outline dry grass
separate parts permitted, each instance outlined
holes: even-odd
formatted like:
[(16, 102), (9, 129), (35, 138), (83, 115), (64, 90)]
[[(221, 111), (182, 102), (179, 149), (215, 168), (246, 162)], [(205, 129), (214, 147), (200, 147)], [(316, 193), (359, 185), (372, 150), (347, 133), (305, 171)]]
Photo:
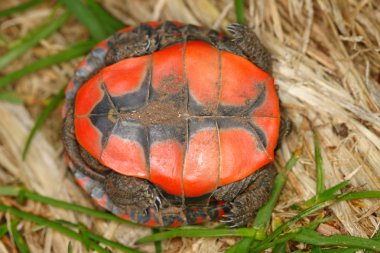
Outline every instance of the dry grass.
[[(280, 169), (296, 148), (303, 147), (303, 155), (291, 174), (289, 182), (275, 211), (274, 216), (283, 219), (291, 215), (290, 205), (311, 197), (315, 192), (315, 174), (313, 156), (313, 130), (320, 136), (325, 169), (327, 186), (331, 186), (345, 179), (351, 179), (351, 190), (364, 189), (380, 190), (380, 9), (377, 0), (277, 0), (246, 0), (246, 15), (248, 25), (254, 29), (274, 56), (274, 73), (282, 102), (293, 124), (293, 131), (283, 143), (277, 154), (277, 164)], [(29, 188), (42, 194), (88, 206), (92, 204), (74, 183), (64, 164), (62, 143), (60, 142), (61, 122), (59, 110), (54, 113), (37, 136), (25, 161), (20, 158), (26, 137), (36, 117), (48, 99), (67, 83), (78, 60), (37, 72), (13, 84), (13, 88), (26, 99), (24, 105), (13, 105), (0, 101), (0, 185), (23, 183)], [(155, 1), (123, 0), (102, 0), (102, 4), (115, 16), (130, 26), (149, 20), (174, 20), (206, 26), (221, 30), (235, 19), (232, 0), (161, 0)], [(372, 199), (336, 204), (328, 210), (337, 218), (318, 229), (323, 234), (339, 233), (370, 237), (378, 228), (380, 221), (380, 202)], [(31, 202), (20, 208), (31, 212), (43, 214), (53, 218), (64, 218), (74, 222), (81, 221), (98, 233), (131, 246), (137, 238), (150, 233), (150, 229), (138, 228), (95, 220), (70, 212), (44, 206)], [(87, 32), (73, 17), (60, 32), (45, 40), (0, 73), (5, 74), (33, 60), (62, 50), (66, 45), (87, 37)], [(0, 24), (0, 32), (5, 41), (12, 41), (24, 35), (51, 13), (51, 5), (43, 4), (37, 8), (2, 20)], [(32, 252), (66, 252), (69, 239), (50, 230), (37, 228), (31, 223), (23, 221), (22, 228)], [(225, 238), (221, 239), (175, 239), (164, 243), (165, 252), (221, 252), (236, 239)], [(20, 0), (10, 0), (0, 2), (0, 9), (19, 4)], [(74, 252), (85, 252), (84, 246), (72, 241)], [(9, 243), (4, 239), (0, 243), (0, 252), (12, 252), (5, 246)], [(138, 247), (148, 252), (153, 252), (153, 245)], [(0, 46), (0, 55), (5, 51)]]

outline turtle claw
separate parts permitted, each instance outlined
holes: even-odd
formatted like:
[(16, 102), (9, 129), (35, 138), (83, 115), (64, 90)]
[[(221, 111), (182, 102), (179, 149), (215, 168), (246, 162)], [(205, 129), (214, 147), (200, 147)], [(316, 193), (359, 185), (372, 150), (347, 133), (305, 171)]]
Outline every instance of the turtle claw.
[(158, 212), (162, 205), (161, 200), (158, 196), (156, 196), (154, 202), (154, 206), (157, 212)]
[(235, 38), (242, 37), (242, 34), (244, 30), (245, 28), (246, 30), (246, 26), (243, 25), (238, 23), (233, 23), (231, 24), (226, 27), (227, 31), (229, 31)]

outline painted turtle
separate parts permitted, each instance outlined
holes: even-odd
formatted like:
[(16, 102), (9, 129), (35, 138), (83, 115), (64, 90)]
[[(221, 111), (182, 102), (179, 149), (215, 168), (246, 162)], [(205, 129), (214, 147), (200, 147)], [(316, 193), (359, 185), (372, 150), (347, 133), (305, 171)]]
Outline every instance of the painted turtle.
[(177, 226), (202, 222), (220, 218), (231, 227), (246, 225), (252, 218), (256, 210), (265, 203), (270, 193), (275, 172), (271, 165), (280, 130), (280, 114), (279, 103), (274, 84), (270, 55), (261, 44), (254, 33), (243, 25), (233, 24), (228, 27), (232, 38), (209, 29), (173, 22), (158, 23), (151, 22), (121, 30), (106, 40), (98, 44), (79, 66), (67, 87), (64, 111), (64, 132), (63, 137), (68, 163), (78, 182), (95, 200), (99, 205), (126, 219), (149, 226)]

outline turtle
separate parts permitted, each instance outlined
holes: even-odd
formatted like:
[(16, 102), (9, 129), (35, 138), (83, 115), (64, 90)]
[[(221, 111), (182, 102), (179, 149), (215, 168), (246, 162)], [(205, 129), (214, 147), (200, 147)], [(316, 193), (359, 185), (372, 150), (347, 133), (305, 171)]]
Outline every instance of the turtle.
[(283, 126), (279, 100), (273, 78), (271, 56), (253, 31), (244, 25), (234, 23), (228, 26), (229, 36), (208, 28), (172, 21), (143, 23), (137, 26), (124, 28), (98, 44), (79, 65), (66, 89), (63, 113), (63, 139), (67, 161), (77, 183), (102, 207), (120, 217), (147, 226), (168, 226), (172, 227), (196, 224), (211, 220), (220, 220), (230, 227), (244, 227), (251, 222), (258, 208), (266, 202), (270, 194), (276, 172), (273, 165), (274, 153), (280, 139)]

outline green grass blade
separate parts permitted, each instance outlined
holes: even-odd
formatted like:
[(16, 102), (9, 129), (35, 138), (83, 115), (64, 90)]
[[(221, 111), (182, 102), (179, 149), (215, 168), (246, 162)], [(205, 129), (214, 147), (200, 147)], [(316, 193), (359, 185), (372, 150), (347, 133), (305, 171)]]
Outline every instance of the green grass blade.
[(325, 201), (327, 202), (324, 202), (318, 203), (311, 207), (302, 211), (296, 215), (280, 226), (269, 235), (262, 243), (268, 243), (277, 237), (286, 229), (291, 225), (293, 224), (302, 218), (319, 210), (331, 204), (332, 203)]
[(286, 242), (282, 243), (280, 243), (275, 246), (273, 250), (273, 252), (280, 253), (286, 253)]
[(97, 43), (94, 41), (82, 41), (70, 47), (70, 48), (56, 54), (44, 58), (36, 61), (32, 63), (1, 78), (0, 79), (0, 89), (13, 82), (29, 74), (52, 65), (61, 63), (78, 57), (90, 51), (90, 49)]
[(249, 228), (243, 228), (235, 229), (223, 228), (221, 229), (200, 229), (182, 230), (180, 229), (167, 231), (147, 236), (138, 240), (137, 243), (145, 243), (159, 241), (171, 238), (178, 237), (212, 237), (231, 236), (246, 237), (250, 237), (254, 236), (253, 230)]
[[(380, 229), (378, 228), (377, 227), (377, 232), (375, 234), (372, 239), (378, 241), (380, 241)], [(374, 251), (370, 250), (366, 250), (365, 253), (375, 253)]]
[(10, 230), (15, 244), (17, 248), (20, 253), (30, 253), (29, 247), (28, 246), (26, 242), (17, 228), (18, 222), (15, 220), (11, 220)]
[(236, 17), (237, 22), (241, 24), (243, 24), (245, 23), (244, 6), (244, 0), (234, 0), (234, 5)]
[(266, 236), (266, 232), (269, 226), (271, 218), (271, 215), (276, 204), (287, 179), (287, 173), (293, 168), (297, 161), (301, 153), (301, 150), (297, 150), (292, 156), (287, 163), (284, 170), (276, 176), (274, 184), (270, 198), (264, 206), (260, 208), (257, 214), (254, 222), (253, 227), (256, 232), (255, 238), (258, 240), (263, 240)]
[(16, 92), (12, 91), (0, 91), (0, 100), (6, 101), (11, 103), (20, 104), (24, 101), (23, 100)]
[(37, 132), (37, 131), (50, 114), (58, 105), (63, 99), (65, 94), (65, 88), (62, 88), (59, 92), (49, 103), (46, 107), (41, 113), (37, 119), (31, 131), (30, 132), (28, 137), (22, 154), (22, 158), (25, 159), (27, 153), (34, 136)]
[(105, 28), (99, 19), (95, 16), (93, 12), (88, 9), (83, 3), (81, 0), (60, 0), (58, 1), (65, 5), (70, 12), (87, 28), (91, 35), (94, 39), (99, 40), (105, 39), (108, 35)]
[(335, 248), (331, 249), (321, 249), (322, 253), (354, 253), (360, 250), (360, 248)]
[(321, 193), (325, 191), (324, 172), (322, 161), (320, 146), (320, 142), (317, 133), (314, 133), (314, 150), (315, 154), (316, 172), (316, 194), (317, 198)]
[(43, 2), (45, 0), (32, 0), (23, 4), (20, 4), (14, 7), (13, 7), (0, 11), (0, 17), (8, 16), (13, 14), (16, 13), (24, 11), (38, 4)]
[[(155, 251), (157, 253), (162, 253), (163, 249), (162, 250), (162, 245), (161, 241), (156, 241), (155, 243), (154, 241)], [(160, 232), (160, 229), (153, 228), (152, 231), (153, 234), (156, 234)]]
[(6, 234), (8, 233), (8, 228), (7, 224), (3, 224), (1, 225), (0, 226), (0, 239)]
[(49, 17), (49, 22), (41, 26), (34, 31), (33, 31), (31, 35), (26, 37), (16, 46), (10, 50), (0, 58), (0, 70), (6, 66), (11, 62), (23, 54), (29, 49), (38, 43), (43, 39), (48, 37), (57, 30), (65, 23), (69, 16), (67, 13), (66, 13), (51, 21)]
[(19, 197), (23, 198), (27, 198), (31, 200), (46, 204), (56, 207), (78, 212), (92, 216), (96, 218), (127, 224), (132, 225), (139, 226), (134, 223), (120, 218), (112, 214), (105, 212), (99, 211), (89, 208), (59, 200), (43, 196), (37, 193), (31, 192), (20, 187), (13, 187), (5, 186), (0, 188), (0, 196)]
[[(322, 202), (328, 200), (326, 199), (331, 199), (331, 196), (335, 195), (333, 194), (347, 186), (349, 183), (349, 181), (344, 181), (340, 183), (339, 183), (332, 187), (326, 190), (318, 196), (318, 202)], [(315, 196), (311, 198), (303, 203), (303, 206), (308, 207), (316, 203), (317, 203), (317, 196)]]
[(67, 253), (68, 252), (69, 253), (73, 253), (73, 248), (71, 242), (69, 242), (68, 247)]
[(345, 193), (338, 196), (337, 199), (339, 201), (343, 201), (360, 199), (379, 198), (380, 198), (380, 191), (363, 191), (361, 192), (355, 192)]
[(107, 34), (111, 34), (125, 27), (125, 24), (124, 24), (115, 18), (111, 15), (94, 0), (87, 0), (88, 7), (89, 7), (91, 11), (95, 14), (104, 26), (106, 30)]
[[(272, 212), (275, 205), (286, 182), (287, 177), (287, 173), (293, 168), (297, 161), (301, 153), (301, 149), (295, 151), (291, 158), (290, 158), (285, 166), (284, 170), (276, 176), (274, 184), (271, 195), (268, 201), (264, 206), (260, 208), (257, 214), (253, 224), (253, 230), (255, 233), (255, 239), (259, 240), (263, 240), (266, 236), (266, 232), (269, 226)], [(248, 252), (251, 245), (259, 242), (251, 238), (244, 238), (239, 242), (226, 251), (227, 253), (240, 252)]]
[(274, 239), (272, 242), (261, 243), (252, 247), (250, 251), (248, 252), (256, 253), (260, 253), (267, 249), (274, 247), (275, 247), (280, 244), (283, 244), (291, 240), (296, 237), (299, 232), (299, 230), (296, 232), (292, 233), (288, 233), (278, 237), (277, 236), (275, 241)]
[[(24, 212), (13, 207), (11, 207), (0, 204), (0, 212), (9, 212), (9, 213), (18, 217), (22, 219), (31, 221), (39, 225), (47, 227), (59, 232), (69, 237), (84, 243), (82, 235), (64, 226), (63, 226), (58, 222), (52, 221), (43, 217)], [(100, 253), (109, 253), (111, 252), (101, 247), (92, 241), (90, 244), (90, 248), (95, 250)]]
[(294, 237), (293, 240), (296, 241), (314, 245), (323, 246), (343, 246), (359, 248), (374, 250), (378, 252), (380, 251), (380, 242), (370, 239), (344, 235), (339, 235), (323, 236), (316, 232), (312, 230), (308, 229), (301, 229), (303, 230)]
[(243, 239), (226, 250), (225, 253), (233, 253), (248, 252), (251, 245), (254, 240), (253, 238), (243, 238)]

